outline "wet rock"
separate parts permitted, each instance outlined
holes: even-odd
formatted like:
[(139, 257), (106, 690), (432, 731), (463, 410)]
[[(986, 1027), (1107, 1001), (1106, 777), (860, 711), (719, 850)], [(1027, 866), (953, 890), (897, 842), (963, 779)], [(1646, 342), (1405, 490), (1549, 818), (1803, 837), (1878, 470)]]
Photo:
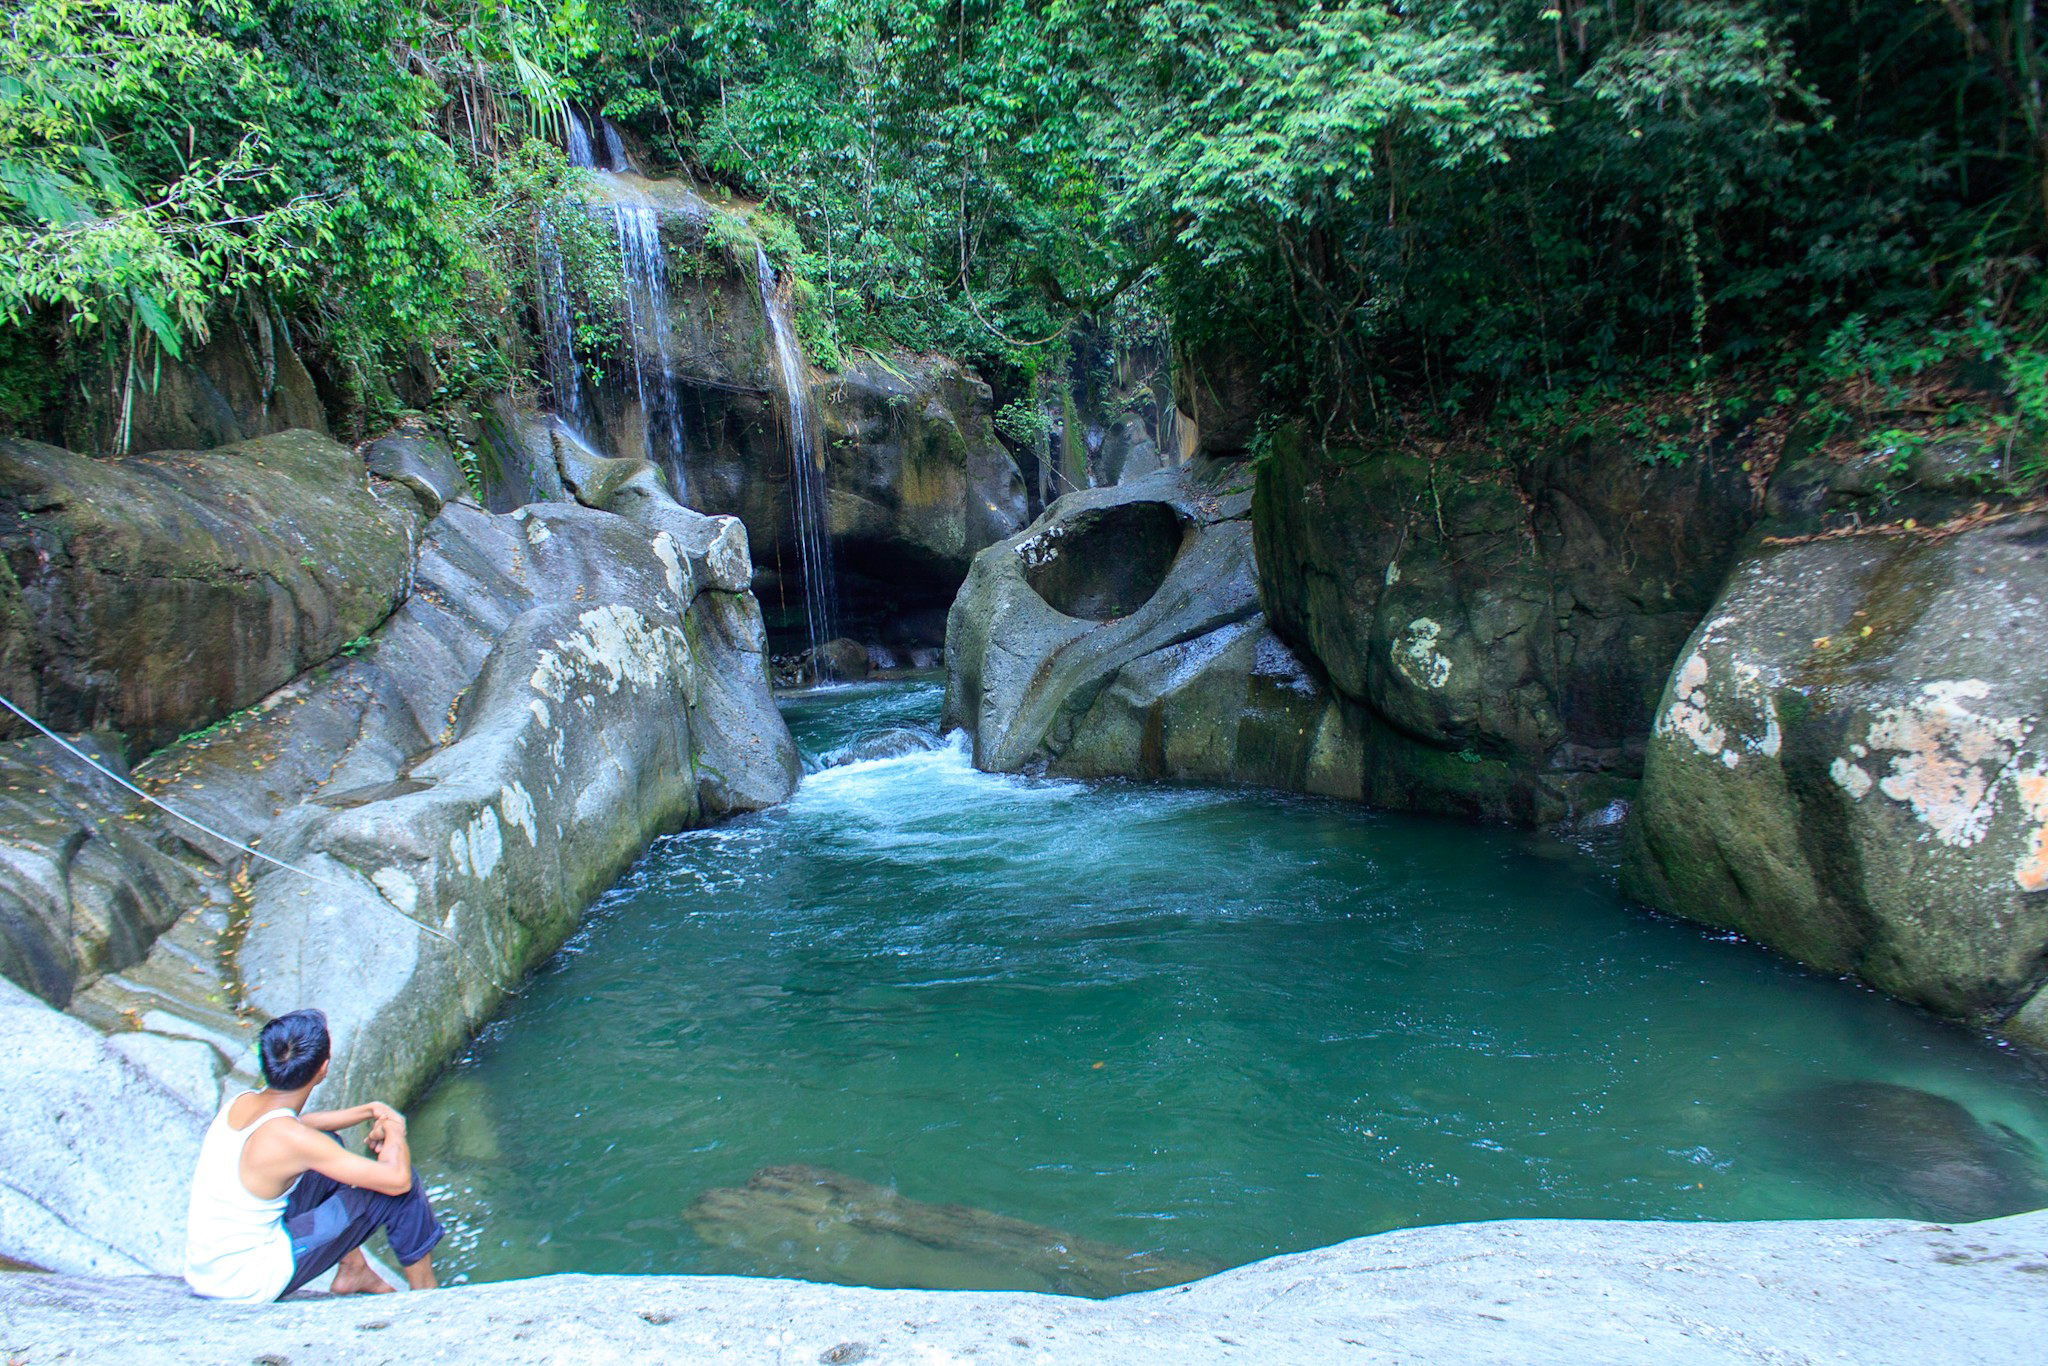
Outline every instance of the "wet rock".
[(825, 681), (861, 681), (866, 679), (869, 671), (868, 647), (851, 638), (839, 638), (820, 645), (811, 660), (815, 677)]
[(822, 767), (837, 767), (855, 763), (898, 758), (913, 754), (933, 751), (942, 745), (940, 737), (928, 730), (918, 727), (895, 727), (869, 735), (825, 757)]
[[(0, 440), (0, 690), (59, 730), (119, 729), (142, 754), (253, 702), (383, 622), (404, 593), (424, 515), (411, 497), (394, 489), (380, 496), (356, 455), (322, 435), (299, 430), (204, 452), (167, 451), (100, 462), (31, 442)], [(0, 736), (19, 735), (20, 722), (0, 718)]]
[(483, 505), (494, 513), (506, 513), (533, 503), (573, 500), (561, 476), (554, 427), (548, 416), (506, 397), (499, 397), (481, 416)]
[(1784, 1145), (1786, 1159), (1833, 1187), (1868, 1196), (1876, 1207), (1894, 1209), (1904, 1204), (1920, 1217), (1947, 1222), (1970, 1221), (2012, 1215), (2048, 1204), (2048, 1170), (2041, 1154), (2012, 1132), (1986, 1126), (1957, 1101), (1913, 1087), (1874, 1080), (1813, 1087), (1767, 1106), (1766, 1117)]
[(873, 1285), (915, 1285), (946, 1288), (1016, 1288), (1099, 1298), (1183, 1283), (1214, 1271), (1214, 1267), (1126, 1250), (968, 1206), (930, 1204), (906, 1198), (900, 1192), (824, 1168), (796, 1165), (763, 1168), (742, 1187), (707, 1190), (684, 1211), (690, 1227), (709, 1244), (744, 1250), (784, 1274)]
[(362, 450), (365, 462), (372, 475), (407, 488), (419, 501), (426, 517), (437, 515), (445, 504), (472, 496), (460, 466), (440, 443), (420, 436), (397, 433), (371, 442)]
[(1211, 493), (1175, 471), (1115, 487), (1068, 495), (1023, 533), (980, 554), (948, 620), (946, 724), (973, 733), (977, 767), (1004, 772), (1043, 767), (1067, 774), (1242, 782), (1335, 795), (1358, 795), (1357, 749), (1343, 712), (1321, 679), (1272, 636), (1259, 607), (1245, 495)]
[(986, 382), (949, 360), (901, 354), (856, 356), (846, 370), (825, 376), (819, 388), (830, 494), (830, 524), (846, 615), (865, 629), (918, 608), (948, 604), (978, 550), (1016, 533), (1028, 519), (1022, 475), (994, 432), (992, 395)]
[(1630, 449), (1587, 445), (1507, 458), (1495, 470), (1392, 451), (1325, 459), (1290, 429), (1277, 434), (1259, 470), (1255, 514), (1262, 598), (1275, 630), (1360, 710), (1357, 738), (1366, 798), (1376, 804), (1547, 824), (1580, 816), (1630, 794), (1668, 670), (1735, 559), (1738, 541), (1753, 522), (1752, 495), (1734, 452), (1675, 466), (1643, 464)]
[[(803, 621), (802, 552), (790, 488), (792, 467), (781, 371), (764, 306), (748, 219), (755, 205), (729, 197), (714, 205), (685, 182), (627, 174), (594, 177), (598, 197), (652, 212), (669, 261), (691, 263), (666, 278), (666, 317), (621, 320), (638, 331), (642, 384), (587, 384), (581, 396), (581, 437), (597, 452), (634, 458), (650, 452), (642, 393), (674, 393), (684, 434), (681, 452), (653, 452), (677, 497), (694, 508), (743, 520), (763, 572), (762, 592), (780, 642)], [(837, 565), (841, 615), (852, 632), (872, 638), (888, 620), (949, 604), (975, 551), (1015, 532), (1028, 518), (1022, 476), (994, 431), (992, 391), (975, 373), (947, 358), (894, 351), (852, 353), (841, 371), (806, 369), (804, 393), (813, 410), (829, 487), (826, 530)], [(563, 495), (538, 448), (532, 417), (499, 412), (492, 423), (500, 470), (493, 483), (495, 510)]]
[(1627, 880), (1632, 893), (1664, 909), (1737, 929), (1825, 970), (1854, 972), (1883, 989), (1955, 1016), (2048, 1044), (2041, 966), (2048, 958), (2048, 685), (2038, 663), (2048, 651), (2048, 517), (2023, 514), (1944, 536), (1854, 535), (1764, 546), (1740, 568), (1689, 642), (1662, 701), (1649, 754)]

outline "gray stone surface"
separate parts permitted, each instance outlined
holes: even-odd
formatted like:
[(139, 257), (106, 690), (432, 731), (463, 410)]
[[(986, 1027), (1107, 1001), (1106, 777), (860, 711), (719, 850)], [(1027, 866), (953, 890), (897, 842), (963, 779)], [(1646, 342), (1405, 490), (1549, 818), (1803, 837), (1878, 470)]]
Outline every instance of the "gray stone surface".
[(813, 1363), (1242, 1361), (1265, 1362), (1649, 1364), (1908, 1362), (1923, 1366), (2034, 1366), (2048, 1318), (2048, 1212), (1955, 1227), (1886, 1221), (1720, 1224), (1517, 1221), (1400, 1231), (1261, 1262), (1185, 1286), (1100, 1301), (1021, 1293), (886, 1291), (740, 1278), (561, 1276), (423, 1293), (242, 1308), (195, 1301), (175, 1281), (0, 1275), (0, 1346), (30, 1362), (342, 1364), (362, 1361), (552, 1363), (707, 1361)]
[(1246, 493), (1212, 493), (1172, 470), (1118, 486), (1069, 494), (1024, 532), (981, 553), (949, 614), (945, 725), (972, 731), (976, 766), (1001, 772), (1040, 768), (1071, 774), (1238, 782), (1342, 796), (1358, 796), (1358, 747), (1336, 698), (1265, 626), (1255, 579)]
[[(0, 1033), (0, 1139), (10, 1154), (0, 1188), (0, 1255), (62, 1270), (175, 1270), (192, 1152), (224, 1085), (251, 1084), (250, 1036), (260, 1017), (307, 1004), (327, 1008), (337, 1033), (336, 1067), (319, 1103), (341, 1105), (374, 1096), (403, 1105), (655, 835), (719, 815), (774, 804), (794, 789), (797, 754), (771, 698), (743, 527), (678, 506), (656, 487), (617, 501), (626, 515), (558, 502), (495, 516), (466, 501), (446, 502), (388, 588), (401, 604), (366, 638), (227, 721), (138, 765), (134, 780), (184, 814), (294, 867), (248, 862), (228, 843), (144, 806), (38, 743), (19, 742), (0, 755), (0, 862), (14, 875), (0, 885), (1, 968), (50, 1000), (68, 1000), (68, 1016), (8, 987)], [(195, 650), (234, 648), (234, 637), (197, 638)], [(384, 496), (415, 506), (401, 485), (381, 484)]]
[[(164, 451), (101, 462), (30, 442), (0, 440), (0, 690), (59, 730), (118, 729), (141, 754), (253, 702), (385, 620), (401, 594), (424, 517), (413, 499), (387, 486), (380, 496), (356, 455), (323, 435), (298, 430), (204, 452)], [(24, 728), (10, 716), (0, 722), (0, 737), (21, 734)]]
[(471, 492), (459, 465), (439, 442), (426, 437), (400, 432), (372, 441), (363, 448), (364, 462), (371, 473), (379, 478), (403, 486), (415, 496), (427, 517), (437, 515), (446, 503), (471, 498)]
[(2048, 1047), (2048, 1021), (2039, 1003), (2048, 953), (2048, 622), (2048, 516), (2011, 516), (1951, 533), (1846, 535), (1764, 546), (1741, 566), (1688, 644), (1663, 698), (1652, 740), (1630, 862), (1631, 891), (1661, 908), (1738, 929), (1818, 967), (1856, 973), (1884, 990)]

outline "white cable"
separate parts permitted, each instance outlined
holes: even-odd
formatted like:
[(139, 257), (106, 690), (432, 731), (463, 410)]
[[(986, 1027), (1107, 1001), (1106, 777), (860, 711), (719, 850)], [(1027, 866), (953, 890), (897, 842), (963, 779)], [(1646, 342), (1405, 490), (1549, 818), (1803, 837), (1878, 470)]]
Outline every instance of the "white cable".
[[(106, 767), (36, 719), (1, 693), (0, 704), (68, 753), (101, 775), (176, 819), (245, 854), (314, 881), (354, 894), (360, 892), (360, 888), (313, 872), (255, 849), (185, 814)], [(370, 904), (389, 912), (416, 929), (443, 940), (468, 957), (467, 949), (446, 933), (408, 915), (379, 896), (370, 900)], [(485, 977), (495, 979), (495, 975), (485, 971)], [(482, 967), (471, 957), (472, 966)]]

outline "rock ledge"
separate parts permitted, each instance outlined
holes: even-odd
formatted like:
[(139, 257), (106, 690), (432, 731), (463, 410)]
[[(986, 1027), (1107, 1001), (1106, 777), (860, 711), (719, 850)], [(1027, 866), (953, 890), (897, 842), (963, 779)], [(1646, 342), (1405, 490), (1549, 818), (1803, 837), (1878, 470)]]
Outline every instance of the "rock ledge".
[(337, 1363), (376, 1360), (586, 1363), (634, 1361), (925, 1362), (1331, 1361), (1792, 1363), (1849, 1359), (1992, 1365), (2036, 1362), (2048, 1308), (2048, 1211), (1955, 1227), (1895, 1221), (1717, 1224), (1582, 1221), (1509, 1221), (1394, 1232), (1254, 1264), (1182, 1287), (1102, 1301), (1018, 1293), (890, 1291), (741, 1278), (563, 1276), (369, 1300), (308, 1300), (255, 1309), (196, 1301), (176, 1281), (0, 1274), (0, 1349), (24, 1361)]

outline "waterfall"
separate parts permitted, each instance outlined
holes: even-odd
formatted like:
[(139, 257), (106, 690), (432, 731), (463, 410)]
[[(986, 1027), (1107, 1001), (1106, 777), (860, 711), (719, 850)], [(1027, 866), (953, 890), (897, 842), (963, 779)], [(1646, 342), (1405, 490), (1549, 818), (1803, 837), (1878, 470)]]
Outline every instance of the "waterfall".
[(786, 398), (791, 460), (791, 485), (814, 677), (821, 658), (819, 647), (836, 637), (836, 586), (830, 547), (824, 453), (811, 415), (804, 361), (794, 329), (790, 296), (764, 252), (757, 248), (757, 276)]
[(572, 166), (585, 169), (597, 169), (588, 129), (574, 107), (566, 107), (565, 149)]
[(638, 202), (616, 202), (610, 207), (617, 231), (624, 279), (624, 294), (636, 394), (643, 417), (646, 457), (669, 474), (679, 499), (686, 492), (681, 402), (671, 367), (671, 333), (666, 285), (666, 262), (658, 216), (653, 205), (640, 198)]
[(539, 235), (539, 284), (542, 295), (540, 311), (543, 337), (543, 362), (553, 390), (557, 412), (579, 428), (584, 422), (583, 399), (584, 372), (574, 347), (574, 323), (562, 258), (553, 224), (543, 218)]
[[(621, 259), (624, 339), (630, 354), (634, 395), (642, 416), (645, 457), (665, 471), (678, 498), (687, 497), (682, 406), (671, 366), (672, 338), (667, 295), (666, 262), (657, 210), (637, 186), (616, 174), (633, 170), (619, 132), (609, 120), (599, 119), (599, 143), (579, 113), (571, 106), (566, 113), (565, 145), (570, 164), (593, 174), (606, 184), (611, 200), (603, 209), (613, 221)], [(571, 308), (559, 247), (550, 229), (544, 228), (540, 245), (544, 359), (560, 415), (580, 430), (584, 425), (584, 369), (575, 352)]]
[(622, 172), (631, 172), (635, 170), (626, 151), (620, 134), (615, 125), (608, 119), (600, 119), (601, 133), (609, 163), (607, 169)]

